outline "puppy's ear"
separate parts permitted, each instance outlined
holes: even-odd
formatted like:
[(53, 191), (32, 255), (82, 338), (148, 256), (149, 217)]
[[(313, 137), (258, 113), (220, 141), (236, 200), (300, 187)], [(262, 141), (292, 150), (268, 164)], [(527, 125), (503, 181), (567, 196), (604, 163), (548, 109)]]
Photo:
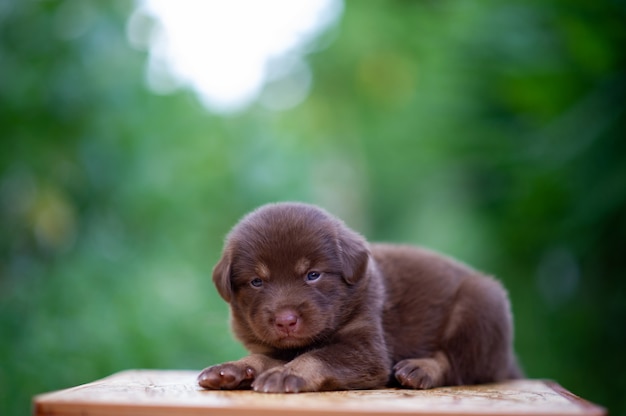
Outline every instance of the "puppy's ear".
[(345, 227), (341, 227), (338, 233), (338, 245), (342, 266), (343, 276), (347, 283), (354, 284), (366, 274), (370, 253), (364, 238), (355, 232)]
[(231, 265), (231, 256), (229, 250), (225, 250), (220, 260), (215, 266), (213, 270), (213, 280), (219, 294), (226, 302), (230, 303), (232, 296)]

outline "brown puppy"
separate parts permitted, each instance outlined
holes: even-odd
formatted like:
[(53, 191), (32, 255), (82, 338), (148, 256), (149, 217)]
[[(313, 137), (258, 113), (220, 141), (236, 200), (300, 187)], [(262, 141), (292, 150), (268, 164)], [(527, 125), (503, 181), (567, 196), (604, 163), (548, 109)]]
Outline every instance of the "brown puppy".
[(222, 258), (214, 268), (213, 279), (220, 294), (230, 305), (233, 332), (251, 353), (243, 359), (206, 368), (198, 377), (199, 384), (206, 389), (233, 389), (252, 388), (257, 391), (274, 393), (348, 389), (366, 389), (398, 384), (411, 388), (423, 389), (440, 386), (492, 382), (521, 376), (512, 349), (512, 324), (507, 294), (499, 283), (453, 260), (423, 249), (406, 246), (370, 244), (339, 220), (317, 207), (295, 203), (282, 203), (263, 206), (244, 217), (233, 229), (227, 239)]

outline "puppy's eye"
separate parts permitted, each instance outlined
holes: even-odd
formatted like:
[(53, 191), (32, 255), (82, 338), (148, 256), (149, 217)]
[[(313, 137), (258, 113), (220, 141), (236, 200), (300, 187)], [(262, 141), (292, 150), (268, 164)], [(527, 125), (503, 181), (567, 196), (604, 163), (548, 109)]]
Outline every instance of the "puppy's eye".
[(259, 288), (263, 286), (263, 280), (257, 277), (258, 278), (255, 278), (250, 281), (250, 285), (256, 288)]
[(321, 273), (314, 271), (312, 271), (308, 273), (306, 277), (306, 280), (310, 282), (318, 280), (321, 276)]

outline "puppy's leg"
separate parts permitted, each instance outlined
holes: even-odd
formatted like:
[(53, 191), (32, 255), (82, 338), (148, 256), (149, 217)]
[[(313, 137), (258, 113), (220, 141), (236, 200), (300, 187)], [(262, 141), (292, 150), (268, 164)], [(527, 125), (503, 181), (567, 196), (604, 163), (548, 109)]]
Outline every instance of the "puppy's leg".
[(501, 284), (489, 277), (469, 281), (462, 286), (444, 332), (442, 346), (450, 362), (450, 370), (448, 376), (448, 384), (474, 384), (500, 381), (516, 377), (510, 370), (517, 366), (512, 347), (513, 337), (513, 326), (508, 297)]
[(256, 376), (274, 367), (284, 365), (285, 361), (276, 360), (261, 354), (252, 354), (239, 360), (212, 366), (203, 370), (198, 377), (198, 381), (199, 385), (207, 389), (246, 389), (250, 387)]
[(447, 385), (475, 384), (503, 380), (509, 377), (510, 370), (515, 363), (512, 357), (512, 338), (511, 319), (506, 294), (498, 282), (485, 278), (469, 281), (460, 288), (443, 330), (439, 348), (431, 357), (401, 360), (394, 367), (394, 376), (405, 387), (423, 389)]
[(308, 353), (298, 357), (291, 362), (283, 366), (273, 368), (261, 374), (253, 383), (252, 388), (256, 391), (268, 393), (297, 393), (303, 391), (312, 391), (321, 390), (324, 381), (328, 376), (328, 370), (323, 362), (316, 358), (312, 354)]
[(418, 389), (427, 389), (444, 385), (446, 380), (446, 376), (449, 372), (450, 364), (446, 356), (442, 351), (437, 351), (432, 358), (426, 358), (406, 359), (399, 362), (393, 367), (395, 378), (399, 381), (402, 386)]
[(363, 338), (363, 334), (354, 334), (333, 344), (302, 354), (283, 366), (275, 367), (258, 376), (251, 387), (256, 391), (270, 393), (293, 393), (309, 391), (381, 388), (385, 386), (389, 379), (389, 372), (390, 364), (383, 341), (373, 342)]

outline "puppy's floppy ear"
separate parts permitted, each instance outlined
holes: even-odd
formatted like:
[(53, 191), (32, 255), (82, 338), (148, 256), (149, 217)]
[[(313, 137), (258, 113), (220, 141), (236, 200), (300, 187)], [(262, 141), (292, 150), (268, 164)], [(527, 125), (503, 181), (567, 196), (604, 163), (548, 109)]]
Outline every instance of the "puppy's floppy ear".
[(340, 226), (338, 232), (338, 247), (342, 264), (343, 276), (347, 283), (354, 284), (365, 275), (367, 268), (370, 254), (365, 239), (360, 235), (344, 226)]
[(230, 303), (232, 296), (231, 265), (231, 255), (229, 250), (225, 250), (221, 258), (215, 266), (213, 270), (213, 280), (219, 294), (226, 302)]

